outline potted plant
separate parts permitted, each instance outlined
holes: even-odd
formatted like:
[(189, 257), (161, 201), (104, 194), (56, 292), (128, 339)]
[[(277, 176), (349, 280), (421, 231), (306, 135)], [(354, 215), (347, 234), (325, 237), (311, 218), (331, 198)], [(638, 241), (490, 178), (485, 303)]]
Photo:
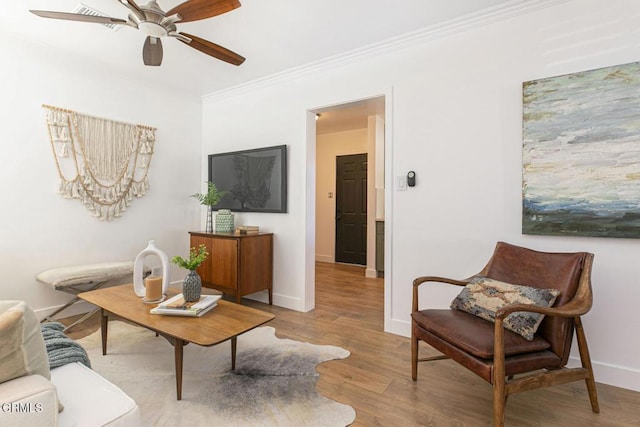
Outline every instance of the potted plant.
[(206, 233), (213, 233), (213, 225), (212, 214), (213, 208), (222, 198), (227, 192), (218, 190), (216, 186), (213, 182), (209, 181), (207, 183), (208, 186), (207, 193), (196, 193), (190, 196), (195, 198), (199, 201), (201, 205), (207, 205), (207, 212)]
[(183, 295), (185, 302), (190, 302), (199, 301), (201, 294), (202, 284), (200, 276), (197, 274), (196, 270), (207, 258), (209, 254), (206, 249), (206, 245), (202, 244), (197, 248), (191, 246), (188, 259), (185, 259), (180, 256), (175, 256), (172, 258), (172, 262), (182, 268), (189, 270), (189, 272), (183, 281)]

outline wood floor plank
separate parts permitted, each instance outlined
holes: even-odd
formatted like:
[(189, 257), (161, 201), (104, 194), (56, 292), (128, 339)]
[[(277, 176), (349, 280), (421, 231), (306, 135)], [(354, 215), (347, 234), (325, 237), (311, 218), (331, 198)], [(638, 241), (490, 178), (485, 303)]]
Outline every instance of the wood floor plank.
[(318, 373), (330, 376), (334, 376), (341, 379), (342, 382), (352, 384), (363, 389), (374, 393), (381, 394), (387, 389), (393, 380), (391, 376), (380, 373), (385, 371), (374, 372), (355, 366), (351, 363), (345, 363), (342, 361), (334, 361), (330, 366), (320, 365), (317, 369)]
[[(243, 303), (275, 314), (276, 318), (268, 324), (276, 328), (277, 337), (340, 346), (352, 352), (348, 359), (325, 362), (319, 366), (318, 391), (327, 397), (354, 407), (358, 416), (353, 425), (358, 427), (457, 426), (490, 426), (492, 417), (492, 391), (490, 385), (461, 366), (449, 360), (420, 364), (418, 372), (418, 382), (411, 381), (410, 362), (410, 343), (408, 338), (383, 332), (384, 294), (383, 278), (364, 278), (364, 268), (337, 264), (316, 263), (316, 308), (308, 313), (302, 313), (245, 299)], [(584, 382), (576, 382), (510, 396), (506, 410), (506, 426), (543, 427), (640, 426), (640, 393), (598, 383), (601, 414), (592, 414)], [(99, 328), (99, 320), (96, 316), (68, 331), (73, 338), (85, 336)], [(421, 355), (438, 354), (435, 350), (421, 343)], [(70, 324), (74, 318), (68, 318), (65, 323)], [(277, 282), (273, 287), (277, 293)]]

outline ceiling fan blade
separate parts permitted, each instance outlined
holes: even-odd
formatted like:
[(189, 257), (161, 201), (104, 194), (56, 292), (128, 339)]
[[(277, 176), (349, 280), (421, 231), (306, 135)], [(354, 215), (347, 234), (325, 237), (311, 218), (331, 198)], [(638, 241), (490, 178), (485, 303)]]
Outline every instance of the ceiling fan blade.
[(31, 10), (29, 11), (40, 17), (55, 19), (84, 22), (106, 24), (116, 24), (127, 25), (128, 21), (116, 18), (97, 16), (85, 15), (81, 14), (60, 12), (36, 10)]
[(163, 55), (163, 50), (161, 40), (162, 39), (148, 36), (145, 41), (143, 48), (143, 61), (145, 65), (150, 66), (160, 66), (162, 61)]
[(135, 2), (136, 1), (130, 0), (117, 0), (118, 2), (122, 4), (134, 13), (138, 19), (142, 20), (146, 20), (145, 14)]
[(242, 64), (245, 60), (245, 58), (230, 50), (204, 39), (185, 33), (180, 32), (179, 35), (189, 38), (191, 42), (186, 41), (181, 38), (177, 38), (177, 39), (193, 48), (213, 57), (237, 66)]
[(233, 10), (241, 6), (240, 0), (188, 0), (169, 10), (166, 14), (166, 16), (171, 16), (177, 13), (182, 17), (181, 22), (188, 22), (200, 20), (216, 16)]

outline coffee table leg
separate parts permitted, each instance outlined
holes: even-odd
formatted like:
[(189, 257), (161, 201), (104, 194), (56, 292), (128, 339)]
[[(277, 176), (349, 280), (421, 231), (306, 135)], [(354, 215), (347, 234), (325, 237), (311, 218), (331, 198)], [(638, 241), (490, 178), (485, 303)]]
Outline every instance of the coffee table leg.
[(183, 351), (184, 341), (176, 339), (174, 348), (175, 352), (175, 360), (176, 382), (177, 400), (181, 400), (182, 386), (182, 381), (183, 359)]
[(101, 309), (101, 327), (102, 349), (102, 354), (105, 355), (107, 354), (107, 347), (108, 325), (108, 312), (107, 312), (103, 309)]
[(232, 365), (231, 369), (235, 371), (236, 357), (237, 341), (237, 337), (232, 337), (231, 340), (231, 353)]

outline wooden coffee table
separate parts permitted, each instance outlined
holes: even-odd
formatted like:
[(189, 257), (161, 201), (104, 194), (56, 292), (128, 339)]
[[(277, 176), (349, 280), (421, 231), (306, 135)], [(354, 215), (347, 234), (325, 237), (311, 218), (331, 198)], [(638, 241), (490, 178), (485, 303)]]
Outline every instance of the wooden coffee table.
[[(143, 303), (142, 298), (136, 297), (133, 285), (129, 284), (80, 293), (78, 297), (101, 308), (101, 319), (102, 351), (105, 356), (107, 352), (107, 337), (109, 313), (115, 314), (121, 318), (156, 332), (165, 338), (174, 346), (177, 400), (181, 400), (182, 387), (183, 347), (188, 344), (192, 343), (203, 346), (212, 346), (231, 339), (231, 368), (235, 370), (235, 363), (237, 340), (237, 336), (266, 323), (275, 318), (273, 314), (223, 300), (218, 300), (218, 305), (201, 317), (187, 317), (150, 314), (149, 310), (155, 306)], [(168, 298), (180, 292), (175, 289), (169, 288)]]

